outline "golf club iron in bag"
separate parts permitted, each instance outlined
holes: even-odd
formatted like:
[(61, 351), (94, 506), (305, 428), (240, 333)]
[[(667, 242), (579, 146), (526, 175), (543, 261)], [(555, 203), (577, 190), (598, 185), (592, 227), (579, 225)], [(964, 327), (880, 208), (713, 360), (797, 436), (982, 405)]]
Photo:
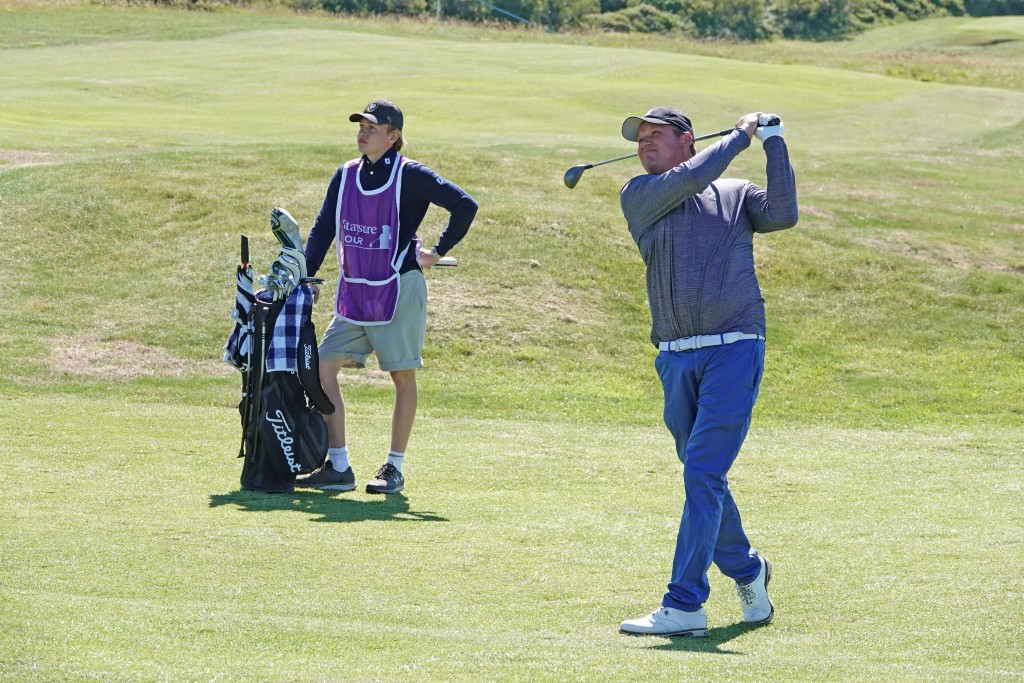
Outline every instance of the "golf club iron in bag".
[(334, 413), (335, 408), (320, 385), (316, 334), (311, 315), (313, 293), (308, 285), (322, 280), (307, 277), (299, 226), (285, 210), (276, 208), (271, 212), (271, 228), (282, 247), (268, 274), (257, 278), (263, 288), (253, 294), (253, 273), (249, 259), (247, 235), (241, 237), (241, 262), (236, 271), (236, 303), (232, 316), (234, 326), (225, 348), (224, 360), (242, 372), (242, 398), (239, 405), (242, 433), (238, 457), (244, 458), (241, 479), (242, 489), (274, 493), (293, 491), (296, 475), (313, 471), (325, 462), (328, 445), (327, 427), (322, 415)]

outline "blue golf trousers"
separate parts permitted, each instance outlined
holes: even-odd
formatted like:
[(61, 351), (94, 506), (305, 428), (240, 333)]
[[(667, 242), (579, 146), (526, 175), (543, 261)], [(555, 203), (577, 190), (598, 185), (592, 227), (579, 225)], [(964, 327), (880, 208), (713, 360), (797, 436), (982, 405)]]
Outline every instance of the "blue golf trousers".
[(760, 560), (743, 530), (739, 512), (728, 486), (727, 473), (735, 459), (747, 434), (763, 371), (765, 344), (760, 340), (743, 340), (736, 343), (681, 352), (660, 352), (654, 363), (665, 391), (664, 420), (676, 443), (677, 454), (683, 464), (685, 499), (668, 591), (663, 598), (663, 606), (689, 611), (698, 610), (707, 600), (710, 590), (707, 574), (712, 562), (727, 576), (741, 583), (752, 582), (760, 572)]

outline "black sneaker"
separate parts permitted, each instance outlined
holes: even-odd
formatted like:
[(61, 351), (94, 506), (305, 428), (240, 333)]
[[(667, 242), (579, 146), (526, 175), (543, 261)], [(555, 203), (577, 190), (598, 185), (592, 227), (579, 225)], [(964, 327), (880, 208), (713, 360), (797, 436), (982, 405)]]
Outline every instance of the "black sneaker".
[(377, 493), (390, 494), (399, 492), (404, 489), (404, 478), (402, 473), (391, 463), (385, 463), (376, 473), (373, 479), (366, 485), (366, 492), (371, 493)]
[(354, 489), (356, 485), (353, 471), (351, 467), (347, 468), (343, 473), (334, 469), (330, 461), (326, 461), (321, 467), (309, 474), (298, 476), (295, 482), (295, 486), (322, 490), (347, 491)]

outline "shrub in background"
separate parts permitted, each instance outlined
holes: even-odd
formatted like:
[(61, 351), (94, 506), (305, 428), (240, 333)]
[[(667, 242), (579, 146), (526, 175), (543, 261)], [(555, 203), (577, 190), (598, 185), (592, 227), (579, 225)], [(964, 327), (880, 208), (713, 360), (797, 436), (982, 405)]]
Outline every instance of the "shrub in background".
[(676, 15), (659, 9), (647, 3), (641, 3), (617, 11), (586, 15), (583, 19), (583, 24), (595, 28), (607, 31), (622, 32), (657, 33), (669, 33), (679, 31), (683, 28), (681, 21)]
[(774, 23), (784, 38), (810, 40), (834, 40), (854, 30), (849, 14), (849, 0), (776, 0), (770, 10), (773, 16)]

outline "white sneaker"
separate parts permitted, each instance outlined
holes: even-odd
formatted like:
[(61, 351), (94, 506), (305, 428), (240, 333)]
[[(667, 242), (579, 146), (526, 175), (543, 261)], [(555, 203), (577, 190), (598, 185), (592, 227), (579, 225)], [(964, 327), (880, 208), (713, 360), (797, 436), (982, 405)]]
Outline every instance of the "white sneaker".
[(745, 622), (756, 624), (765, 624), (771, 621), (774, 615), (774, 607), (767, 593), (767, 586), (771, 578), (771, 563), (763, 557), (759, 557), (762, 566), (759, 574), (753, 582), (743, 585), (736, 583), (736, 590), (740, 599)]
[(703, 637), (707, 637), (707, 618), (705, 610), (701, 608), (696, 611), (690, 612), (668, 607), (662, 606), (647, 616), (633, 620), (623, 621), (619, 630), (625, 633), (649, 635)]

